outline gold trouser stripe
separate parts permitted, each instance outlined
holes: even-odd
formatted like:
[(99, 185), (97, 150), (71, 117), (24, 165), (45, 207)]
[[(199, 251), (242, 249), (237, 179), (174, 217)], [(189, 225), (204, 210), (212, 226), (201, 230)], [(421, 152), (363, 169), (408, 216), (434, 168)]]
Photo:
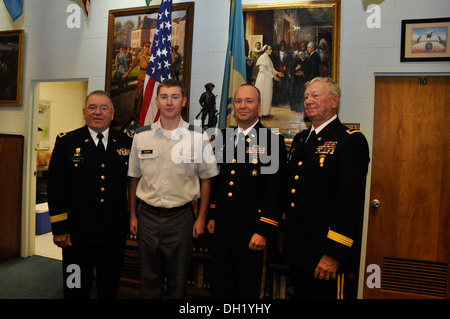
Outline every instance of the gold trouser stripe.
[(259, 219), (263, 222), (265, 222), (275, 226), (278, 226), (279, 223), (276, 221), (263, 217), (262, 217)]
[(338, 274), (337, 277), (337, 299), (344, 299), (343, 295), (344, 289), (344, 274)]
[(331, 230), (331, 229), (328, 231), (327, 238), (328, 238), (346, 246), (351, 247), (352, 247), (353, 241), (352, 239)]
[(67, 213), (63, 213), (58, 215), (50, 216), (50, 222), (52, 223), (59, 222), (65, 220), (69, 219), (68, 218), (68, 213), (66, 212)]
[(260, 295), (260, 299), (264, 299), (265, 295), (265, 289), (266, 275), (266, 271), (267, 253), (267, 246), (264, 250), (264, 255), (263, 259), (262, 272), (261, 284)]

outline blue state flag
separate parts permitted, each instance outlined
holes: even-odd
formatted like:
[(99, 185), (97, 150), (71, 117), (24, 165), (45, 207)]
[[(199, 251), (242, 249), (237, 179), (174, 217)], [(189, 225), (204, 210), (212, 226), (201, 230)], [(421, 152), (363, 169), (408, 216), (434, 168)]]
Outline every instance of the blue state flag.
[(238, 87), (246, 82), (246, 61), (245, 52), (244, 29), (242, 5), (241, 0), (234, 0), (234, 5), (231, 10), (231, 21), (230, 26), (226, 61), (220, 108), (219, 128), (223, 128), (237, 125), (233, 110), (233, 96)]
[(15, 21), (22, 15), (23, 7), (23, 0), (3, 0), (6, 8), (10, 15), (13, 21)]

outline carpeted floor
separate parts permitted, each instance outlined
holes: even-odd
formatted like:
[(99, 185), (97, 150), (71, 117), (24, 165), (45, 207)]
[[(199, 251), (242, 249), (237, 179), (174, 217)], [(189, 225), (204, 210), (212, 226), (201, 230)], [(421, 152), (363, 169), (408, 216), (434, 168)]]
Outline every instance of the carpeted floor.
[(37, 255), (26, 258), (22, 258), (0, 264), (0, 299), (62, 299), (63, 294), (62, 279), (62, 261), (50, 258), (42, 257)]
[[(0, 299), (63, 299), (62, 273), (62, 261), (60, 260), (35, 255), (33, 256), (14, 260), (0, 264)], [(139, 295), (120, 290), (119, 295), (119, 299), (139, 299)], [(93, 287), (92, 297), (96, 299), (95, 283)]]

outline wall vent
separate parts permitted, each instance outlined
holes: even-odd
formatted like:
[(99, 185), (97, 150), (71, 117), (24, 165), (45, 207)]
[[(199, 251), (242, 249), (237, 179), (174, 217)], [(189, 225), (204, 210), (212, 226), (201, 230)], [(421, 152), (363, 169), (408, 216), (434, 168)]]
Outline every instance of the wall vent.
[(388, 291), (401, 292), (445, 298), (447, 293), (448, 264), (435, 262), (410, 260), (406, 259), (383, 257), (383, 264), (382, 269), (381, 288)]

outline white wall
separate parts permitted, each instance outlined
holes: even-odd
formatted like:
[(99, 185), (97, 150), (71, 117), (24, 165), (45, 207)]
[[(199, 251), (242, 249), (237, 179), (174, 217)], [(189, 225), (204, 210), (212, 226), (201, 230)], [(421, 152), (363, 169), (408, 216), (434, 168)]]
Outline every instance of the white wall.
[(41, 82), (39, 85), (39, 100), (46, 100), (51, 102), (50, 109), (50, 130), (49, 137), (50, 151), (54, 150), (53, 149), (57, 134), (70, 131), (83, 126), (85, 123), (83, 116), (82, 111), (87, 93), (87, 89), (88, 83), (85, 81), (64, 81), (60, 82)]
[[(88, 91), (104, 88), (105, 76), (108, 10), (145, 6), (144, 0), (93, 0), (88, 20), (82, 15), (81, 29), (67, 29), (66, 24), (68, 5), (80, 1), (58, 0), (24, 1), (24, 15), (13, 24), (3, 5), (0, 3), (0, 30), (25, 29), (25, 45), (23, 91), (23, 102), (21, 107), (0, 107), (0, 133), (21, 134), (25, 136), (26, 158), (24, 166), (24, 218), (22, 254), (26, 256), (32, 253), (29, 234), (34, 219), (29, 215), (30, 203), (35, 200), (29, 186), (34, 182), (32, 175), (34, 169), (35, 157), (31, 143), (32, 139), (31, 124), (36, 116), (33, 110), (33, 90), (37, 82), (43, 80), (47, 81), (63, 79), (89, 79)], [(450, 6), (448, 0), (386, 0), (380, 4), (381, 12), (381, 29), (369, 29), (365, 23), (369, 14), (364, 11), (360, 0), (342, 0), (341, 16), (340, 81), (343, 94), (341, 102), (340, 116), (343, 122), (359, 122), (371, 146), (373, 135), (374, 75), (378, 73), (435, 73), (450, 72), (450, 62), (418, 63), (400, 63), (401, 19), (412, 19), (446, 17), (450, 16)], [(195, 0), (194, 27), (191, 80), (190, 113), (191, 121), (200, 109), (198, 101), (206, 82), (213, 82), (215, 86), (214, 92), (220, 96), (227, 44), (230, 0)], [(243, 4), (276, 3), (276, 0), (243, 0)], [(158, 5), (161, 1), (155, 0), (150, 4)], [(173, 0), (173, 4), (185, 1)]]

